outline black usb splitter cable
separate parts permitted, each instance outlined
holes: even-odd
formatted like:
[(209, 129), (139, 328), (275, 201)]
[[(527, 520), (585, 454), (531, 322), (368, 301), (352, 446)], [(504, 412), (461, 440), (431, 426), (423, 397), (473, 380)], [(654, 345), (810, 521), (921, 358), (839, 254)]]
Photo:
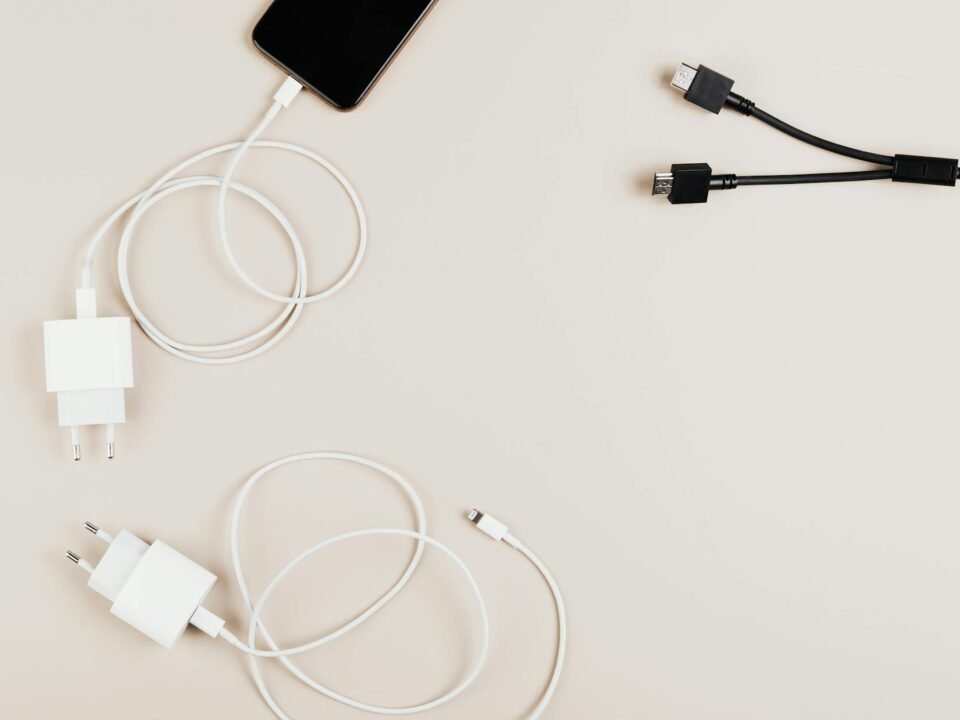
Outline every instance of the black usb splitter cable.
[(697, 68), (682, 63), (670, 84), (683, 93), (685, 99), (715, 114), (727, 107), (754, 118), (795, 139), (821, 149), (883, 167), (877, 169), (852, 172), (739, 176), (735, 174), (715, 174), (707, 163), (674, 164), (669, 173), (657, 173), (653, 185), (653, 195), (666, 195), (672, 204), (705, 203), (711, 190), (725, 190), (745, 186), (801, 184), (885, 180), (954, 187), (960, 177), (960, 167), (956, 159), (909, 155), (884, 155), (860, 150), (829, 141), (801, 130), (758, 108), (754, 102), (732, 91), (734, 81), (702, 65)]

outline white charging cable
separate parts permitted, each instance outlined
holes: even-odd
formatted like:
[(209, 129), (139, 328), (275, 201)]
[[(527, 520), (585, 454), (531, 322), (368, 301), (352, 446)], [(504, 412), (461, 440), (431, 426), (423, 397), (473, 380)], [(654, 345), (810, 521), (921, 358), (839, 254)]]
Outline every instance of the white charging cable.
[[(315, 452), (286, 457), (269, 464), (254, 474), (245, 484), (236, 502), (230, 529), (230, 542), (234, 573), (250, 617), (250, 622), (246, 645), (224, 628), (219, 634), (230, 644), (250, 655), (250, 663), (255, 682), (265, 701), (280, 719), (289, 720), (288, 716), (280, 709), (265, 685), (257, 658), (276, 658), (296, 677), (308, 686), (332, 699), (360, 710), (381, 714), (411, 714), (428, 710), (450, 701), (470, 686), (479, 674), (487, 655), (489, 643), (489, 624), (487, 610), (478, 586), (466, 565), (451, 549), (426, 535), (426, 520), (422, 503), (412, 486), (399, 474), (379, 463), (356, 455), (330, 452)], [(482, 640), (479, 655), (471, 671), (455, 688), (442, 696), (419, 705), (399, 708), (382, 707), (356, 700), (323, 685), (308, 676), (290, 660), (290, 656), (313, 650), (346, 634), (366, 621), (393, 599), (407, 584), (420, 562), (425, 544), (433, 546), (452, 560), (464, 574), (476, 600), (482, 624)], [(403, 490), (415, 509), (416, 531), (382, 528), (349, 532), (325, 540), (300, 553), (279, 572), (267, 586), (257, 602), (253, 603), (245, 579), (239, 552), (239, 527), (241, 513), (249, 492), (265, 475), (282, 466), (309, 460), (340, 460), (371, 468), (393, 481)], [(378, 600), (352, 620), (323, 637), (293, 648), (280, 649), (268, 632), (261, 616), (265, 604), (279, 583), (299, 564), (320, 550), (345, 540), (378, 535), (388, 535), (417, 539), (416, 549), (406, 569), (395, 585)], [(270, 650), (257, 649), (255, 644), (258, 629)]]
[[(130, 211), (123, 228), (118, 251), (118, 274), (121, 291), (133, 315), (148, 336), (159, 346), (177, 357), (204, 364), (229, 364), (249, 359), (266, 351), (286, 335), (298, 319), (303, 305), (327, 298), (343, 288), (355, 275), (363, 259), (367, 244), (367, 222), (362, 202), (352, 184), (332, 163), (313, 151), (298, 145), (276, 141), (259, 140), (262, 133), (283, 108), (288, 107), (303, 86), (288, 77), (275, 95), (273, 103), (263, 118), (244, 141), (225, 144), (202, 151), (175, 166), (161, 176), (146, 190), (131, 198), (114, 211), (94, 234), (83, 258), (80, 281), (81, 288), (91, 287), (92, 266), (98, 246), (117, 221)], [(218, 187), (217, 226), (222, 246), (231, 265), (244, 283), (261, 295), (285, 306), (278, 316), (258, 331), (232, 341), (205, 345), (179, 342), (160, 330), (146, 315), (137, 302), (130, 281), (128, 266), (130, 246), (137, 226), (145, 213), (158, 202), (177, 192), (196, 187)], [(259, 192), (232, 179), (244, 154), (251, 148), (282, 150), (302, 156), (318, 164), (339, 183), (351, 201), (358, 223), (359, 237), (352, 261), (342, 275), (325, 289), (308, 295), (305, 254), (295, 229), (278, 207)], [(272, 215), (287, 235), (295, 255), (296, 274), (292, 296), (284, 296), (267, 291), (254, 282), (240, 266), (231, 248), (227, 226), (227, 196), (229, 190), (234, 190), (254, 200)], [(225, 176), (178, 176), (189, 168), (213, 156), (233, 152)], [(255, 346), (239, 353), (234, 351)]]
[[(125, 389), (133, 386), (132, 344), (129, 317), (98, 318), (96, 292), (91, 281), (95, 254), (107, 235), (125, 216), (116, 260), (120, 288), (129, 310), (147, 336), (163, 350), (191, 362), (212, 365), (237, 363), (257, 356), (272, 348), (293, 328), (306, 304), (325, 299), (339, 291), (355, 276), (367, 250), (367, 219), (360, 198), (348, 179), (329, 161), (309, 149), (290, 143), (258, 139), (273, 119), (292, 102), (303, 87), (289, 76), (274, 95), (272, 106), (245, 140), (213, 147), (200, 152), (167, 171), (150, 186), (118, 207), (95, 232), (83, 256), (74, 318), (45, 322), (44, 333), (47, 391), (57, 393), (59, 426), (70, 428), (73, 460), (80, 461), (80, 427), (85, 426), (105, 426), (108, 458), (115, 455), (115, 425), (125, 422)], [(186, 343), (172, 338), (149, 319), (137, 301), (128, 269), (130, 247), (139, 223), (148, 209), (176, 192), (199, 187), (217, 187), (217, 231), (227, 259), (242, 281), (258, 294), (283, 305), (279, 313), (262, 328), (237, 339), (209, 344)], [(352, 204), (358, 223), (358, 239), (353, 258), (344, 273), (330, 285), (311, 294), (308, 290), (307, 266), (302, 244), (290, 221), (272, 201), (256, 190), (233, 179), (239, 163), (249, 149), (282, 150), (309, 159), (327, 171), (342, 187)], [(227, 223), (227, 195), (232, 190), (252, 199), (272, 215), (287, 236), (295, 256), (295, 277), (291, 296), (270, 292), (254, 282), (237, 261), (230, 244)], [(232, 153), (224, 176), (180, 175), (199, 162), (224, 153)]]
[[(234, 572), (251, 621), (245, 643), (224, 627), (224, 620), (201, 605), (217, 579), (211, 573), (158, 540), (149, 546), (126, 530), (114, 536), (89, 523), (85, 527), (110, 546), (95, 567), (70, 551), (66, 556), (90, 574), (89, 586), (113, 602), (112, 613), (163, 645), (172, 646), (190, 623), (212, 637), (220, 637), (250, 656), (251, 671), (257, 688), (268, 706), (280, 720), (290, 720), (269, 691), (262, 675), (258, 659), (277, 659), (300, 681), (323, 695), (354, 708), (383, 715), (407, 715), (434, 709), (456, 698), (476, 680), (488, 655), (490, 636), (488, 613), (479, 586), (463, 560), (450, 548), (427, 535), (424, 508), (412, 486), (399, 474), (378, 462), (356, 455), (337, 452), (312, 452), (285, 457), (263, 467), (246, 481), (236, 502), (231, 522), (230, 541)], [(391, 707), (373, 705), (335, 691), (307, 675), (289, 658), (325, 645), (355, 629), (384, 607), (406, 586), (419, 564), (426, 546), (439, 550), (462, 572), (475, 599), (481, 622), (481, 645), (471, 670), (453, 689), (436, 698), (418, 705)], [(347, 532), (324, 540), (298, 554), (277, 573), (254, 603), (243, 573), (239, 550), (239, 526), (243, 507), (253, 487), (273, 470), (289, 464), (317, 460), (348, 462), (375, 470), (397, 484), (413, 505), (416, 518), (415, 530), (379, 528)], [(401, 577), (379, 599), (342, 626), (320, 638), (291, 648), (279, 648), (262, 619), (263, 610), (276, 588), (299, 564), (323, 549), (345, 541), (372, 536), (401, 537), (416, 540), (416, 547)], [(490, 537), (514, 547), (532, 563), (545, 579), (556, 604), (558, 636), (554, 668), (541, 698), (526, 717), (533, 720), (540, 717), (556, 691), (566, 654), (566, 616), (560, 589), (546, 566), (496, 519), (474, 510), (467, 517), (475, 526)], [(256, 647), (258, 632), (266, 643), (267, 649)]]

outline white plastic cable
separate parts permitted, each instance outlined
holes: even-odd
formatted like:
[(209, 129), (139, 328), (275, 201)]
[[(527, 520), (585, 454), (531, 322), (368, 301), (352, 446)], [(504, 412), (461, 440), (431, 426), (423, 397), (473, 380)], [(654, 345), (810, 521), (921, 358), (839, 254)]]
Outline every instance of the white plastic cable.
[(555, 693), (565, 660), (566, 650), (566, 616), (565, 605), (558, 585), (548, 569), (536, 555), (512, 535), (508, 534), (503, 539), (528, 559), (538, 570), (548, 585), (554, 598), (557, 615), (558, 634), (557, 651), (554, 668), (546, 689), (537, 704), (526, 720), (535, 720), (541, 716)]
[[(263, 118), (244, 141), (225, 144), (202, 151), (175, 166), (161, 176), (146, 190), (131, 198), (114, 211), (96, 231), (85, 252), (81, 268), (80, 287), (92, 287), (92, 267), (96, 251), (107, 233), (129, 211), (122, 231), (118, 253), (118, 277), (122, 293), (133, 315), (144, 331), (158, 346), (177, 357), (202, 364), (230, 364), (253, 358), (271, 348), (289, 332), (299, 317), (304, 305), (327, 298), (340, 290), (354, 277), (365, 255), (367, 243), (367, 221), (361, 200), (350, 182), (333, 164), (313, 151), (294, 144), (258, 138), (283, 107), (288, 106), (301, 86), (288, 79), (277, 94), (272, 105)], [(264, 327), (246, 336), (230, 341), (212, 344), (192, 344), (175, 340), (150, 321), (138, 304), (130, 283), (128, 267), (129, 250), (137, 225), (145, 213), (158, 202), (176, 192), (197, 187), (216, 187), (220, 189), (217, 204), (218, 233), (229, 262), (243, 281), (257, 293), (284, 305), (280, 313)], [(308, 295), (307, 269), (303, 248), (295, 229), (279, 208), (261, 193), (232, 179), (243, 155), (251, 148), (282, 150), (302, 156), (318, 164), (340, 184), (352, 203), (358, 222), (358, 241), (352, 261), (344, 273), (328, 287)], [(296, 271), (292, 295), (279, 295), (261, 288), (241, 268), (232, 251), (227, 230), (226, 196), (230, 189), (255, 200), (273, 216), (286, 234), (294, 251)], [(208, 158), (233, 151), (225, 176), (178, 176), (187, 169)]]
[[(245, 484), (236, 503), (231, 524), (231, 550), (236, 578), (246, 605), (251, 614), (247, 645), (228, 632), (222, 632), (223, 637), (234, 646), (250, 654), (251, 670), (260, 693), (276, 715), (283, 720), (290, 720), (272, 697), (262, 678), (257, 657), (278, 658), (291, 673), (314, 690), (349, 706), (374, 713), (399, 715), (421, 712), (448, 702), (465, 690), (477, 677), (486, 658), (489, 644), (489, 623), (486, 608), (478, 586), (465, 564), (451, 549), (425, 535), (425, 518), (422, 503), (410, 484), (397, 473), (374, 461), (354, 455), (330, 452), (314, 452), (286, 457), (267, 465), (252, 476)], [(372, 705), (336, 692), (309, 677), (291, 661), (288, 657), (317, 648), (356, 628), (388, 603), (407, 583), (420, 562), (425, 544), (433, 546), (452, 559), (464, 574), (476, 599), (482, 622), (482, 643), (478, 658), (472, 670), (454, 689), (431, 701), (415, 706), (393, 708)], [(308, 460), (338, 460), (355, 463), (376, 470), (398, 484), (413, 504), (417, 518), (417, 531), (393, 529), (375, 529), (350, 532), (327, 539), (302, 552), (285, 566), (268, 585), (256, 604), (252, 602), (243, 572), (239, 552), (239, 525), (242, 508), (252, 487), (268, 473), (284, 465)], [(314, 641), (292, 648), (280, 649), (270, 635), (261, 617), (263, 607), (278, 584), (300, 563), (319, 550), (346, 540), (374, 535), (390, 535), (417, 539), (417, 548), (402, 576), (382, 597), (353, 619), (336, 630)], [(271, 650), (257, 650), (255, 643), (258, 629)]]
[[(231, 523), (230, 540), (234, 572), (250, 617), (246, 644), (224, 628), (220, 634), (229, 644), (250, 655), (251, 670), (257, 687), (268, 706), (280, 720), (291, 720), (279, 706), (264, 682), (258, 658), (277, 658), (294, 676), (313, 689), (330, 698), (354, 708), (383, 715), (406, 715), (433, 709), (456, 698), (477, 679), (488, 654), (490, 632), (488, 614), (480, 589), (465, 563), (447, 546), (426, 535), (424, 507), (412, 486), (396, 472), (374, 461), (357, 455), (335, 452), (312, 452), (285, 457), (266, 465), (249, 478), (242, 488), (234, 509)], [(481, 621), (482, 641), (478, 656), (471, 670), (455, 688), (434, 699), (414, 706), (388, 707), (372, 705), (335, 691), (307, 675), (291, 661), (290, 657), (325, 645), (359, 626), (387, 604), (404, 588), (421, 560), (426, 545), (435, 548), (451, 559), (464, 575), (476, 601)], [(281, 466), (311, 460), (333, 460), (349, 462), (370, 468), (392, 480), (403, 490), (415, 509), (417, 530), (380, 528), (348, 532), (324, 540), (301, 552), (279, 571), (256, 601), (252, 600), (244, 575), (239, 550), (239, 527), (242, 510), (250, 491), (263, 477)], [(406, 537), (417, 541), (416, 549), (400, 579), (374, 603), (344, 625), (320, 638), (291, 648), (279, 648), (267, 629), (262, 617), (264, 607), (279, 584), (302, 562), (321, 550), (344, 541), (371, 536)], [(555, 580), (540, 560), (512, 535), (507, 534), (503, 539), (527, 558), (544, 577), (554, 597), (558, 620), (558, 646), (554, 669), (546, 689), (527, 719), (534, 720), (540, 717), (555, 692), (564, 661), (566, 645), (566, 620), (563, 600)], [(269, 649), (259, 649), (256, 644), (258, 630)]]

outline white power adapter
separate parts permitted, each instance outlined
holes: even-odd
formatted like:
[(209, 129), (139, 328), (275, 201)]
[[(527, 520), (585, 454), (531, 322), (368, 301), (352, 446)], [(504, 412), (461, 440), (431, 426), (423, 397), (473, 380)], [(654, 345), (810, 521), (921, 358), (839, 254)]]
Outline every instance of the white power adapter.
[(113, 537), (90, 522), (85, 528), (108, 544), (108, 549), (95, 567), (70, 551), (66, 556), (90, 573), (89, 587), (112, 602), (111, 613), (165, 647), (171, 648), (191, 623), (215, 639), (225, 622), (201, 607), (217, 579), (212, 573), (159, 540), (150, 545), (126, 530)]
[(74, 461), (79, 461), (81, 456), (79, 430), (81, 426), (106, 425), (107, 456), (112, 459), (115, 454), (115, 425), (125, 422), (124, 388), (133, 387), (133, 369), (130, 319), (125, 317), (97, 318), (96, 291), (92, 288), (81, 288), (76, 291), (76, 319), (44, 322), (45, 363), (47, 391), (57, 393), (59, 426), (70, 427)]

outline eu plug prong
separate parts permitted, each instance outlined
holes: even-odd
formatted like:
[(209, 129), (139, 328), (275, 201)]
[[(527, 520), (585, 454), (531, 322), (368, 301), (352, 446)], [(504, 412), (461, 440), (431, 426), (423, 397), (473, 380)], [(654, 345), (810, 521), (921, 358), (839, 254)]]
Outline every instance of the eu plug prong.
[(73, 459), (75, 462), (79, 462), (81, 458), (79, 435), (79, 428), (76, 426), (71, 426), (70, 428), (72, 447)]
[(83, 559), (73, 552), (67, 549), (66, 554), (67, 559), (77, 565), (82, 569), (91, 574), (93, 573), (95, 569), (90, 563)]
[(85, 522), (84, 527), (92, 534), (108, 544), (112, 544), (114, 539), (111, 535), (97, 526), (90, 522)]
[(113, 459), (115, 456), (115, 425), (111, 423), (106, 426), (107, 442), (107, 455), (108, 459)]

